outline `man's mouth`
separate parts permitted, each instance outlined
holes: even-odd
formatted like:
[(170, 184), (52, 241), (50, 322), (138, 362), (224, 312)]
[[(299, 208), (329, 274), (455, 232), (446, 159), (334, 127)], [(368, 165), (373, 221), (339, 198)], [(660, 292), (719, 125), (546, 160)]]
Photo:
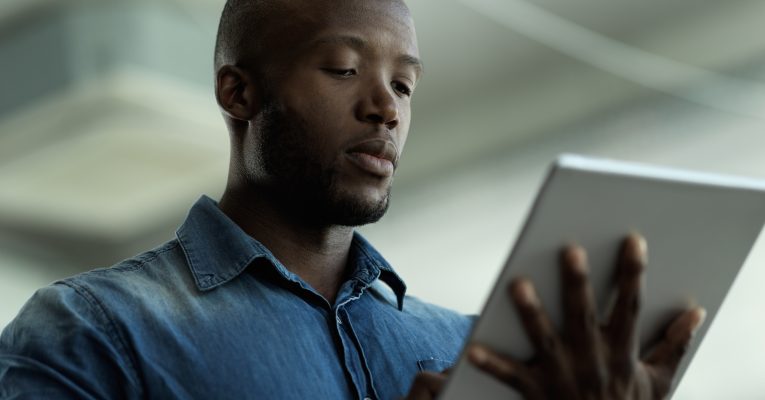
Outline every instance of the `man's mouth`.
[(350, 161), (355, 165), (364, 171), (382, 178), (392, 177), (395, 170), (398, 157), (398, 152), (394, 143), (388, 140), (377, 138), (364, 141), (350, 148), (347, 152)]

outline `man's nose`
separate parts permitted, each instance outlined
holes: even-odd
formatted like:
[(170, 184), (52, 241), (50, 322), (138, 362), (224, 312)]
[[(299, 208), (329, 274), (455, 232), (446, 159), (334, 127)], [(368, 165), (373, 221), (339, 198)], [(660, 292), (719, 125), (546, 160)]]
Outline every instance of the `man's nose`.
[(392, 89), (384, 84), (380, 83), (372, 86), (366, 95), (361, 101), (358, 111), (357, 117), (361, 120), (374, 124), (385, 125), (387, 129), (391, 130), (397, 127), (399, 120), (399, 112), (396, 96)]

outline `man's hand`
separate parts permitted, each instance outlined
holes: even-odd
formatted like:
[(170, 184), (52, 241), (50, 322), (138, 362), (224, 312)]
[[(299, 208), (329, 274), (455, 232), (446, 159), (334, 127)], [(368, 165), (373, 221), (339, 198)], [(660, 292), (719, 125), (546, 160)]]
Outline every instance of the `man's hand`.
[(527, 335), (535, 349), (535, 355), (531, 361), (524, 362), (496, 353), (482, 345), (472, 345), (468, 351), (469, 360), (479, 368), (519, 391), (528, 399), (660, 399), (666, 397), (670, 389), (674, 375), (694, 333), (704, 320), (705, 312), (701, 307), (683, 312), (671, 323), (663, 338), (644, 359), (640, 359), (637, 324), (642, 292), (643, 274), (647, 257), (645, 240), (636, 234), (625, 239), (621, 252), (617, 282), (618, 295), (613, 310), (603, 326), (598, 320), (592, 290), (587, 277), (588, 269), (585, 250), (573, 245), (564, 250), (561, 257), (563, 288), (564, 326), (560, 335), (553, 327), (537, 297), (532, 283), (525, 279), (516, 279), (507, 289), (518, 311)]

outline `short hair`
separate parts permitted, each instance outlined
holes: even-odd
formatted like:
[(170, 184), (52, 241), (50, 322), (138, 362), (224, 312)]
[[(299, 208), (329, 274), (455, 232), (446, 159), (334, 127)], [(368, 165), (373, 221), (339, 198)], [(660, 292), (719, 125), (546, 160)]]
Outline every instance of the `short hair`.
[(246, 61), (259, 62), (264, 48), (267, 20), (274, 16), (274, 11), (278, 3), (283, 3), (279, 0), (227, 0), (222, 11), (217, 34), (214, 57), (214, 67), (216, 71), (223, 65), (230, 64), (234, 65)]
[[(265, 72), (271, 61), (265, 51), (269, 46), (273, 46), (277, 41), (269, 35), (276, 25), (275, 21), (283, 20), (301, 7), (301, 4), (309, 0), (296, 1), (292, 0), (227, 0), (222, 11), (216, 41), (214, 59), (214, 67), (216, 72), (221, 66), (228, 64), (233, 65), (244, 63), (251, 67), (259, 68), (261, 72)], [(406, 8), (404, 0), (392, 0), (392, 2), (397, 3)], [(370, 0), (352, 0), (361, 3)]]

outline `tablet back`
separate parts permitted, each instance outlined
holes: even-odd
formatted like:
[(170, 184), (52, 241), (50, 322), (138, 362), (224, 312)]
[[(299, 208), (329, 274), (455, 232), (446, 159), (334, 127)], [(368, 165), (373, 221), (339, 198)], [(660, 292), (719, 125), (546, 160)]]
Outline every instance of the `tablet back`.
[[(558, 258), (561, 248), (568, 243), (581, 244), (588, 252), (591, 279), (602, 320), (613, 293), (614, 268), (622, 240), (629, 232), (637, 231), (647, 238), (649, 253), (640, 334), (641, 350), (646, 350), (678, 312), (694, 305), (701, 305), (707, 309), (707, 320), (700, 329), (679, 369), (674, 389), (686, 369), (765, 222), (765, 181), (698, 173), (568, 155), (563, 155), (553, 166), (537, 198), (525, 225), (472, 333), (470, 341), (482, 343), (523, 361), (532, 356), (532, 350), (512, 304), (506, 293), (506, 286), (515, 276), (526, 276), (534, 282), (539, 296), (554, 324), (559, 328), (562, 322)], [(463, 354), (440, 398), (444, 400), (481, 399), (517, 399), (521, 396), (471, 366)]]

